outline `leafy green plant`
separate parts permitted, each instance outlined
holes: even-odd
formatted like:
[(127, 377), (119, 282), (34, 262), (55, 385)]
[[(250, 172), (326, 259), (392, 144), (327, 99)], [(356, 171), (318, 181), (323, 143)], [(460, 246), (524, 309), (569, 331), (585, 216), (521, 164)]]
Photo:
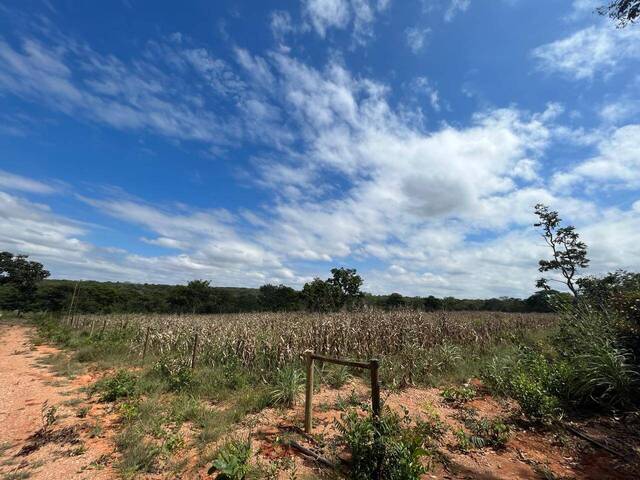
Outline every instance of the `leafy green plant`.
[(446, 402), (456, 405), (461, 405), (471, 400), (476, 397), (477, 393), (476, 389), (472, 386), (468, 385), (459, 386), (447, 387), (442, 391), (441, 395)]
[(161, 358), (154, 366), (154, 370), (164, 379), (168, 382), (169, 388), (172, 391), (181, 391), (186, 389), (193, 385), (194, 381), (193, 371), (187, 361), (181, 358)]
[(305, 379), (301, 371), (291, 367), (286, 367), (278, 370), (276, 376), (275, 383), (270, 393), (271, 401), (273, 405), (283, 406), (289, 408), (294, 407), (302, 391)]
[(112, 402), (121, 398), (125, 398), (135, 396), (138, 379), (136, 375), (129, 371), (123, 369), (118, 371), (115, 375), (105, 378), (99, 381), (94, 385), (93, 390), (99, 393), (99, 400), (102, 402)]
[(210, 475), (216, 472), (218, 480), (244, 480), (250, 471), (249, 460), (251, 456), (251, 444), (250, 439), (244, 440), (234, 439), (225, 443), (218, 451), (211, 467), (208, 472)]
[(347, 445), (352, 454), (352, 461), (350, 475), (351, 480), (367, 480), (371, 478), (378, 464), (380, 470), (381, 478), (388, 480), (417, 480), (426, 470), (420, 459), (429, 453), (424, 447), (423, 438), (416, 430), (409, 428), (411, 420), (407, 413), (403, 417), (385, 408), (379, 419), (375, 419), (370, 413), (365, 416), (360, 415), (355, 409), (341, 415), (341, 420), (336, 422), (336, 427), (340, 435), (340, 439)]
[(486, 386), (496, 394), (513, 397), (518, 402), (524, 414), (534, 420), (546, 422), (556, 417), (561, 413), (558, 395), (563, 382), (560, 376), (560, 370), (549, 362), (542, 354), (526, 349), (521, 349), (514, 355), (496, 357), (483, 369), (481, 376)]
[(487, 446), (496, 449), (500, 449), (504, 448), (510, 437), (510, 428), (503, 420), (498, 418), (494, 419), (490, 419), (483, 417), (479, 419), (470, 418), (464, 423), (472, 433), (472, 435), (477, 438), (474, 443), (479, 444), (483, 447)]

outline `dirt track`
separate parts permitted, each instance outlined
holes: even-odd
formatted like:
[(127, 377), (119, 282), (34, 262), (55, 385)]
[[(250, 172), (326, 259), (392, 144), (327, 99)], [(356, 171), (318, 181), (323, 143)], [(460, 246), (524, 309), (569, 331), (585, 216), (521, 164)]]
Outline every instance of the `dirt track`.
[[(48, 356), (59, 352), (50, 346), (33, 346), (29, 339), (28, 327), (0, 325), (0, 474), (4, 478), (58, 479), (69, 478), (116, 479), (115, 473), (107, 466), (113, 446), (101, 434), (96, 425), (105, 421), (100, 407), (86, 403), (86, 396), (77, 389), (91, 381), (89, 376), (80, 376), (72, 380), (57, 376), (47, 366), (42, 365)], [(25, 445), (34, 444), (30, 437), (43, 426), (42, 409), (46, 401), (48, 406), (55, 406), (57, 419), (50, 429), (52, 439), (62, 430), (66, 435), (56, 441), (49, 441), (31, 453), (20, 452)], [(84, 406), (87, 415), (79, 419), (79, 413)]]

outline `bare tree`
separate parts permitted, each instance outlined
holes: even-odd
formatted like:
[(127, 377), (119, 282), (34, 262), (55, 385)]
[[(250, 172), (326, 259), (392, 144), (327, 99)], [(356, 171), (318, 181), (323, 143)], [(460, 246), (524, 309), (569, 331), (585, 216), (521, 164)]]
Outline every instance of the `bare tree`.
[[(558, 271), (562, 276), (563, 280), (554, 280), (564, 283), (575, 297), (579, 294), (574, 282), (575, 276), (579, 269), (587, 267), (589, 262), (587, 255), (587, 247), (585, 243), (579, 240), (579, 236), (574, 226), (561, 227), (561, 220), (556, 211), (551, 211), (548, 206), (538, 203), (535, 207), (535, 214), (539, 217), (539, 221), (533, 225), (542, 229), (542, 236), (552, 251), (552, 259), (539, 261), (539, 272)], [(537, 281), (536, 286), (545, 290), (549, 290), (548, 279), (541, 278)]]

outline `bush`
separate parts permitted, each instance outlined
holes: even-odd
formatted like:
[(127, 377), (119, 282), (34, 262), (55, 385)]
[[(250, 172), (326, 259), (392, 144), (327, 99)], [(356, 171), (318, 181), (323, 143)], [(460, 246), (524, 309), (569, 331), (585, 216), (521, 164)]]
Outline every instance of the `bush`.
[(457, 387), (448, 387), (443, 390), (441, 394), (444, 400), (449, 403), (459, 406), (473, 399), (477, 394), (476, 390), (472, 386), (464, 385)]
[(251, 444), (250, 439), (244, 440), (234, 439), (224, 444), (218, 451), (211, 467), (208, 472), (210, 475), (218, 471), (218, 480), (244, 480), (250, 470), (249, 460), (251, 456)]
[(342, 415), (341, 420), (336, 422), (336, 427), (340, 434), (340, 438), (350, 449), (352, 456), (350, 476), (351, 480), (369, 480), (372, 476), (376, 465), (380, 465), (382, 478), (386, 480), (418, 480), (422, 474), (426, 473), (426, 469), (422, 464), (421, 460), (428, 452), (424, 447), (423, 438), (416, 429), (412, 429), (408, 427), (411, 421), (407, 414), (403, 417), (385, 409), (377, 423), (371, 414), (364, 416), (359, 415), (357, 411), (353, 410)]
[(168, 382), (169, 389), (173, 391), (181, 391), (191, 387), (194, 381), (193, 371), (187, 361), (179, 358), (161, 358), (154, 366), (154, 370), (164, 379)]
[(119, 370), (114, 376), (108, 377), (101, 380), (96, 383), (93, 388), (93, 392), (100, 392), (99, 400), (102, 402), (112, 402), (122, 398), (126, 398), (135, 395), (138, 379), (136, 375), (126, 370)]
[(513, 355), (494, 357), (490, 363), (482, 370), (481, 376), (486, 386), (496, 394), (514, 398), (519, 404), (524, 414), (535, 420), (542, 421), (547, 421), (552, 419), (560, 413), (559, 402), (557, 395), (559, 387), (564, 381), (559, 377), (559, 372), (541, 353), (532, 351), (528, 349), (521, 349)]
[(510, 437), (510, 427), (502, 420), (497, 418), (495, 419), (490, 419), (483, 417), (479, 419), (468, 419), (465, 424), (472, 434), (480, 440), (475, 442), (483, 446), (491, 447), (495, 449), (503, 449)]

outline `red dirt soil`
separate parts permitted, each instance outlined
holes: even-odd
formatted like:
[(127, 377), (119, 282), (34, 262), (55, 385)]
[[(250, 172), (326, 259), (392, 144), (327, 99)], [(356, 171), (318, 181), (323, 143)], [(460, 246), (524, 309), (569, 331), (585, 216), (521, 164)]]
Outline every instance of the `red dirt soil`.
[[(78, 377), (70, 381), (54, 374), (37, 362), (43, 362), (47, 356), (59, 351), (49, 346), (33, 346), (29, 339), (29, 330), (22, 326), (0, 326), (0, 476), (28, 478), (35, 479), (105, 479), (118, 478), (111, 468), (104, 466), (113, 451), (113, 446), (104, 438), (90, 435), (93, 426), (99, 421), (106, 432), (108, 426), (102, 406), (89, 404), (77, 389), (90, 383), (94, 380), (88, 375)], [(77, 432), (78, 439), (73, 443), (48, 442), (28, 455), (19, 455), (20, 450), (31, 442), (29, 438), (43, 427), (42, 408), (45, 403), (57, 408), (56, 415), (58, 419), (50, 429), (52, 438), (66, 427), (68, 432)], [(87, 406), (89, 410), (84, 418), (78, 418), (78, 410)]]

